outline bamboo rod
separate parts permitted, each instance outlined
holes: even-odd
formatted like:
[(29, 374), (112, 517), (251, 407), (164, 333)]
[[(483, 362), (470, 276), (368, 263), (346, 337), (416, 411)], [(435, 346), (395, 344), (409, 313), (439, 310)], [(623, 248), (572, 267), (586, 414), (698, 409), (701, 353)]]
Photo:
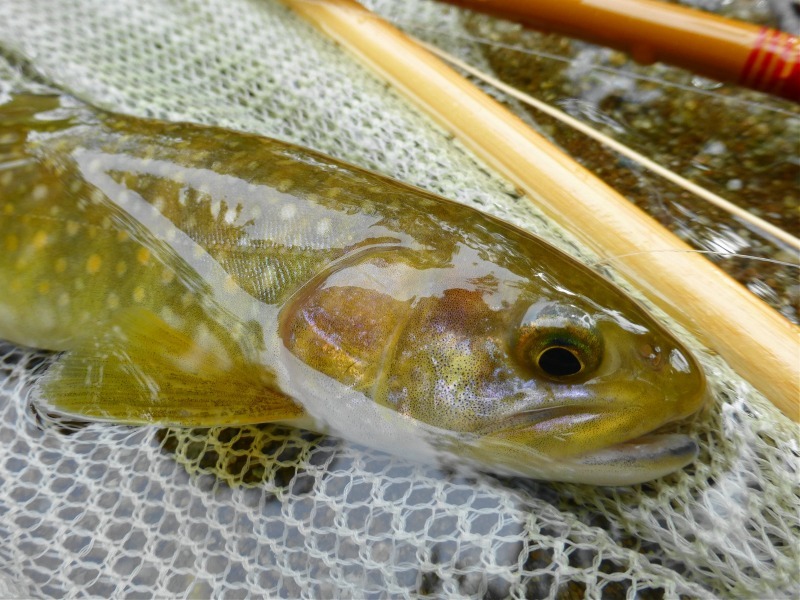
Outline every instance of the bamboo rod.
[(790, 418), (800, 423), (800, 330), (645, 214), (522, 122), (508, 110), (386, 22), (375, 17), (352, 0), (282, 0), (348, 50), (413, 101), (489, 165), (520, 188), (551, 217), (605, 259), (628, 254), (626, 261), (617, 263), (621, 272), (641, 288), (654, 303), (695, 333)]
[(623, 50), (643, 65), (661, 61), (689, 69), (704, 76), (741, 85), (800, 102), (800, 39), (792, 34), (661, 1), (642, 0), (444, 0), (451, 3), (517, 21), (527, 26), (557, 32)]

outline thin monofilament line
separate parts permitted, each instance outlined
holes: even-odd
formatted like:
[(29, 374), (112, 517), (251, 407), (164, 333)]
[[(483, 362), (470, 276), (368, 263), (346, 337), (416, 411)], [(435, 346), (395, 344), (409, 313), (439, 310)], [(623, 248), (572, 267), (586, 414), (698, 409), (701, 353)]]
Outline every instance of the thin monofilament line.
[[(593, 70), (631, 79), (647, 82), (717, 98), (724, 98), (725, 102), (748, 106), (790, 117), (797, 116), (793, 112), (764, 103), (732, 96), (724, 96), (713, 89), (705, 89), (664, 79), (602, 65), (592, 65)], [(552, 53), (527, 48), (473, 35), (457, 34), (446, 32), (411, 21), (403, 21), (396, 18), (389, 18), (370, 13), (367, 18), (381, 19), (385, 18), (396, 26), (406, 31), (414, 30), (446, 36), (452, 39), (485, 45), (548, 59), (569, 64), (573, 59)], [(308, 3), (324, 4), (325, 0), (299, 0)], [(712, 83), (721, 87), (726, 84), (707, 79)]]
[[(714, 89), (706, 89), (661, 78), (642, 74), (598, 64), (594, 64), (591, 68), (595, 71), (642, 82), (653, 83), (663, 87), (672, 88), (724, 100), (727, 103), (742, 105), (790, 117), (797, 117), (796, 113), (764, 103), (721, 94)], [(517, 45), (500, 42), (478, 36), (461, 34), (457, 35), (449, 32), (443, 34), (454, 40), (463, 41), (489, 46), (523, 54), (547, 59), (570, 65), (575, 60), (569, 57), (539, 50), (534, 50)], [(417, 23), (392, 20), (392, 22), (408, 31), (414, 30), (442, 36), (443, 32), (426, 27)], [(724, 84), (708, 80), (721, 88)]]
[(435, 55), (522, 102), (562, 122), (610, 148), (616, 152), (636, 162), (651, 171), (747, 223), (768, 236), (800, 252), (800, 239), (752, 214), (738, 206), (672, 171), (597, 130), (557, 109), (477, 69), (437, 47), (417, 39), (414, 40)]
[[(744, 254), (726, 252), (710, 250), (689, 250), (667, 249), (654, 249), (628, 253), (606, 257), (596, 261), (589, 263), (590, 268), (603, 265), (629, 257), (655, 253), (692, 253), (712, 255), (717, 255), (723, 258), (740, 258), (769, 263), (791, 268), (800, 269), (800, 263), (796, 264), (785, 261), (775, 259)], [(800, 260), (800, 255), (797, 259)]]

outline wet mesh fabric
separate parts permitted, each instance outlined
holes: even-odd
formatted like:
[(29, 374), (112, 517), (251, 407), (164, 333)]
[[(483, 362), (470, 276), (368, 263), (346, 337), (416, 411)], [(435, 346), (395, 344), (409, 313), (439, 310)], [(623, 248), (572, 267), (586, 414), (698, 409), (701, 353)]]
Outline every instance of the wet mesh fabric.
[[(716, 357), (685, 339), (697, 352), (709, 376), (713, 396), (708, 409), (684, 427), (700, 443), (701, 455), (692, 467), (652, 483), (625, 488), (605, 488), (498, 478), (448, 467), (415, 464), (331, 438), (276, 426), (179, 430), (66, 422), (38, 412), (29, 399), (31, 384), (54, 357), (6, 344), (0, 345), (0, 597), (382, 598), (386, 597), (563, 598), (793, 597), (800, 591), (800, 534), (797, 429)], [(588, 261), (592, 258), (443, 132), (345, 54), (279, 4), (265, 0), (61, 0), (0, 0), (0, 93), (53, 85), (97, 106), (134, 115), (216, 124), (300, 143), (478, 207), (512, 221)], [(427, 37), (460, 28), (460, 12), (431, 2), (371, 3), (397, 21), (424, 23)], [(452, 49), (480, 64), (473, 47), (452, 42)]]

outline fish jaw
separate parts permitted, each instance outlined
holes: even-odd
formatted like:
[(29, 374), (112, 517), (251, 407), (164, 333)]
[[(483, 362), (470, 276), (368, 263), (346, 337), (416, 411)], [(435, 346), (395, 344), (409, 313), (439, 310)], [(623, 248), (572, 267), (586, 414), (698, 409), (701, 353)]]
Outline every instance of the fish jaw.
[[(671, 389), (658, 390), (635, 381), (605, 385), (601, 382), (583, 387), (572, 394), (563, 390), (559, 402), (518, 411), (486, 430), (477, 432), (468, 454), (484, 465), (491, 464), (494, 470), (520, 476), (556, 481), (613, 486), (630, 485), (652, 480), (683, 468), (692, 462), (698, 454), (698, 445), (689, 435), (667, 431), (669, 424), (697, 412), (708, 398), (703, 378), (695, 387), (684, 390), (682, 395)], [(665, 406), (660, 413), (652, 407)]]
[(494, 471), (518, 476), (553, 481), (605, 486), (627, 486), (654, 480), (684, 468), (696, 459), (698, 452), (698, 445), (689, 435), (674, 433), (670, 434), (651, 434), (571, 458), (554, 458), (537, 452), (531, 448), (523, 449), (500, 438), (486, 438), (478, 440), (466, 453), (464, 448), (459, 449), (460, 454), (472, 457), (479, 463), (484, 464), (487, 459), (494, 460)]
[(569, 477), (576, 476), (575, 481), (596, 485), (616, 486), (637, 484), (656, 479), (683, 468), (695, 460), (699, 451), (697, 443), (687, 434), (651, 434), (584, 455), (577, 459), (568, 462), (563, 466)]

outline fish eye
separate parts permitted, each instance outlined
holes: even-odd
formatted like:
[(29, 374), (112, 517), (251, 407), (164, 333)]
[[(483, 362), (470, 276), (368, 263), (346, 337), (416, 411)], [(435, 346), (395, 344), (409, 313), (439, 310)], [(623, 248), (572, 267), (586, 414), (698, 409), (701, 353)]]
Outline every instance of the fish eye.
[(553, 377), (565, 377), (576, 375), (582, 371), (584, 366), (577, 354), (573, 349), (560, 346), (550, 346), (539, 353), (535, 360), (537, 366), (545, 373)]
[(571, 305), (549, 304), (542, 308), (533, 306), (525, 315), (519, 329), (515, 349), (518, 360), (536, 372), (549, 379), (556, 381), (570, 381), (575, 379), (588, 377), (600, 364), (602, 357), (602, 344), (593, 319), (585, 312)]

